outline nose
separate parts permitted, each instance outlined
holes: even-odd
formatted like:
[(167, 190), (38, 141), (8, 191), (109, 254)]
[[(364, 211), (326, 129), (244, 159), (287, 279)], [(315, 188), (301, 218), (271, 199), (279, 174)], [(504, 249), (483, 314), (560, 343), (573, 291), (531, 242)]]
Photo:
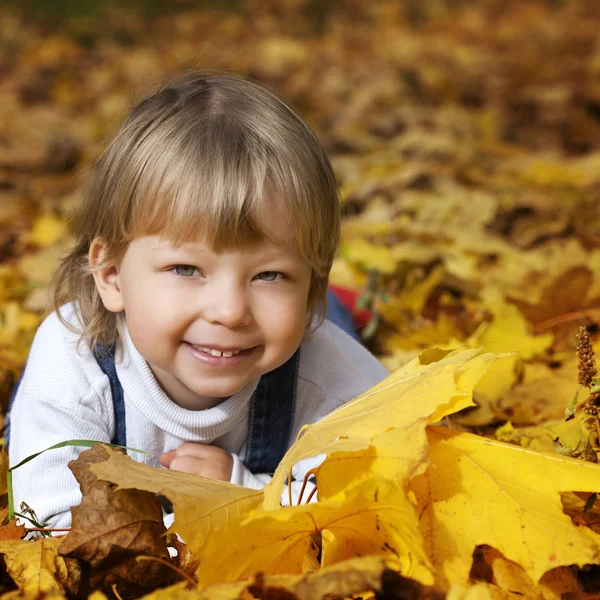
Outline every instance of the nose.
[(203, 316), (205, 320), (212, 324), (219, 324), (230, 329), (246, 326), (252, 321), (249, 299), (246, 290), (232, 282), (216, 281), (211, 285), (205, 286), (201, 293), (203, 298)]

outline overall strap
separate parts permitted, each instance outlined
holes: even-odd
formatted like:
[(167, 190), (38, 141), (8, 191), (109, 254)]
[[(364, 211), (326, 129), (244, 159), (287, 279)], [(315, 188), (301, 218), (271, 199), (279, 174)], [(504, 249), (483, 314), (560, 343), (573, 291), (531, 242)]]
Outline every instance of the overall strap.
[(124, 392), (116, 371), (115, 360), (115, 344), (108, 346), (104, 346), (96, 345), (93, 349), (93, 353), (102, 371), (109, 379), (113, 404), (115, 429), (114, 436), (110, 443), (122, 446), (126, 446), (126, 430), (125, 413)]
[[(124, 392), (116, 371), (115, 358), (115, 350), (116, 344), (105, 346), (96, 345), (93, 350), (94, 355), (102, 371), (108, 376), (110, 384), (113, 403), (115, 430), (114, 436), (110, 443), (117, 445), (126, 446), (126, 424), (125, 413)], [(166, 513), (169, 514), (173, 512), (173, 505), (165, 496), (157, 495), (160, 502)]]
[(288, 361), (276, 369), (261, 376), (257, 387), (251, 399), (249, 427), (246, 458), (244, 464), (253, 473), (273, 473), (287, 450), (294, 413), (300, 352), (299, 348)]

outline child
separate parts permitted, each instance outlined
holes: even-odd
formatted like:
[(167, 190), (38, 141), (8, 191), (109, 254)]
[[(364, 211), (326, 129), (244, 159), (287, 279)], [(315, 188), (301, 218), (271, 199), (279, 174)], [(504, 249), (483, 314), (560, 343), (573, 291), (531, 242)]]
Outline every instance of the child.
[[(53, 312), (38, 330), (11, 412), (10, 458), (13, 465), (35, 452), (67, 439), (84, 439), (118, 443), (150, 452), (149, 456), (132, 452), (132, 457), (150, 464), (256, 488), (263, 487), (304, 424), (314, 422), (382, 380), (388, 372), (365, 348), (322, 316), (328, 277), (339, 235), (339, 201), (332, 168), (314, 133), (284, 101), (257, 85), (230, 75), (194, 75), (175, 82), (136, 105), (94, 168), (73, 222), (77, 243), (57, 271)], [(36, 511), (39, 520), (57, 528), (71, 525), (69, 508), (80, 501), (79, 487), (66, 466), (82, 449), (70, 447), (44, 454), (13, 472), (16, 507), (23, 500)]]

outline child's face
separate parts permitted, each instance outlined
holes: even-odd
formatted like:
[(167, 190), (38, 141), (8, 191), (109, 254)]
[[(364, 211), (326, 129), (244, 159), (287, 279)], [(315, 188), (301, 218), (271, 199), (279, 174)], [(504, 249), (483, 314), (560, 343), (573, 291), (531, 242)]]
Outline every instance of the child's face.
[(187, 409), (201, 409), (216, 405), (225, 398), (236, 393), (252, 380), (278, 367), (291, 357), (302, 341), (305, 329), (308, 293), (311, 280), (311, 268), (296, 252), (267, 241), (214, 253), (201, 242), (175, 247), (155, 235), (134, 239), (112, 279), (126, 317), (127, 327), (134, 345), (148, 363), (160, 385), (173, 401)]

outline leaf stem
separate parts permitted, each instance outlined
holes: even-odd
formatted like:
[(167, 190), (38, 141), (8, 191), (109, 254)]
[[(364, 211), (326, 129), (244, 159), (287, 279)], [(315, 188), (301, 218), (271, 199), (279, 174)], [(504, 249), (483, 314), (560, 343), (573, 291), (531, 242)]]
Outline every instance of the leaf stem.
[(32, 528), (25, 528), (26, 533), (27, 532), (70, 532), (70, 528), (49, 528), (36, 527)]
[(298, 499), (297, 504), (298, 505), (302, 504), (302, 499), (310, 476), (315, 475), (316, 477), (316, 471), (315, 469), (311, 469), (305, 474), (302, 486), (299, 495)]
[(600, 309), (596, 308), (591, 308), (557, 315), (542, 321), (534, 325), (534, 332), (536, 334), (561, 324), (582, 319), (583, 319), (588, 317), (600, 322)]
[(290, 468), (288, 476), (288, 498), (289, 506), (293, 506), (292, 487), (292, 479), (293, 475), (292, 468)]
[(136, 557), (136, 561), (156, 561), (170, 568), (179, 574), (183, 578), (189, 582), (193, 587), (197, 586), (197, 582), (189, 575), (168, 561), (159, 557), (147, 556), (142, 555)]
[(117, 587), (115, 582), (113, 585), (112, 583), (111, 589), (117, 600), (123, 600), (119, 593), (118, 592)]
[(312, 499), (316, 493), (318, 489), (318, 488), (316, 485), (315, 487), (308, 496), (305, 504), (309, 504)]

